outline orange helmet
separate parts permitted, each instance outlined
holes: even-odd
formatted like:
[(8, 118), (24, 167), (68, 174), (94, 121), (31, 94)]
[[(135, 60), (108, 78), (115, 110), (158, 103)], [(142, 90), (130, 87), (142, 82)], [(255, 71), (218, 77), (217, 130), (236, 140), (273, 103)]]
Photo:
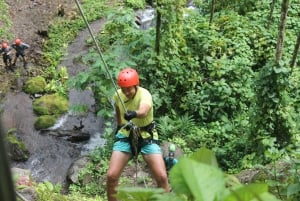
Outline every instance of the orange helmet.
[(5, 41), (3, 44), (2, 42), (2, 49), (6, 49), (8, 45)]
[(125, 68), (127, 69), (123, 69), (119, 74), (117, 80), (118, 85), (121, 87), (127, 87), (139, 85), (139, 76), (136, 70), (131, 68)]
[(21, 41), (18, 37), (15, 41), (16, 46), (17, 45), (20, 45), (21, 43)]

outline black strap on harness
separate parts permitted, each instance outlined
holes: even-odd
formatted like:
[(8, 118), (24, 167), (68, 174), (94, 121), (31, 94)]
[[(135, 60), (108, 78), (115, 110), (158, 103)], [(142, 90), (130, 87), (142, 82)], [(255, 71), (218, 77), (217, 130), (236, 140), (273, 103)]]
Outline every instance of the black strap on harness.
[[(131, 123), (124, 127), (125, 129), (129, 131), (129, 136), (125, 138), (116, 138), (115, 141), (127, 142), (130, 144), (132, 155), (135, 159), (137, 157), (141, 150), (141, 149), (143, 146), (155, 143), (155, 144), (159, 144), (159, 140), (157, 140), (153, 139), (153, 130), (155, 129), (156, 125), (156, 124), (154, 121), (149, 124), (149, 125), (142, 127), (138, 127)], [(148, 132), (151, 136), (151, 137), (144, 139), (142, 138), (141, 133), (143, 131)]]

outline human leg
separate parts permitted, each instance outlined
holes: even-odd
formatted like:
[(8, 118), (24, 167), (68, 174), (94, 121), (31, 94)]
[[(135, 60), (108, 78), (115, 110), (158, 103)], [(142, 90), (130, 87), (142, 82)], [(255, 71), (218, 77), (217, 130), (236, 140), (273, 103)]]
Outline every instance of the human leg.
[(25, 56), (21, 58), (23, 58), (23, 66), (26, 70), (27, 66), (27, 62)]
[(5, 65), (5, 69), (7, 70), (8, 63), (7, 62), (6, 56), (3, 54), (3, 62)]
[(113, 196), (116, 194), (116, 188), (118, 184), (119, 178), (120, 177), (123, 170), (126, 165), (131, 157), (132, 156), (128, 153), (123, 152), (119, 151), (113, 151), (110, 161), (109, 166), (109, 168), (107, 172), (107, 195), (108, 201), (114, 201), (118, 200)]
[(10, 71), (15, 71), (12, 69), (11, 60), (12, 60), (10, 56), (11, 55), (5, 54), (3, 55), (3, 59), (5, 66), (5, 68), (7, 72)]
[[(166, 193), (170, 191), (169, 183), (168, 182), (168, 178), (166, 170), (165, 163), (162, 156), (160, 148), (157, 144), (149, 144), (151, 145), (147, 145), (142, 148), (143, 157), (145, 161), (150, 169), (153, 176), (156, 181), (158, 187), (165, 189)], [(149, 154), (148, 155), (149, 152), (153, 152)]]
[(13, 65), (15, 66), (16, 64), (16, 62), (19, 56), (19, 53), (16, 53), (12, 64)]
[(7, 58), (8, 60), (8, 64), (9, 68), (8, 66), (9, 70), (11, 70), (13, 73), (14, 71), (14, 69), (12, 63), (12, 58), (9, 54)]

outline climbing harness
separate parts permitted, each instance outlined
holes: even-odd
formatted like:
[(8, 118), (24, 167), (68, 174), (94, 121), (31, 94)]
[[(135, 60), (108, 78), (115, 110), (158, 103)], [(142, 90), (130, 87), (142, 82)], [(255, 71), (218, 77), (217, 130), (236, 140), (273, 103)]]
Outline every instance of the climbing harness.
[[(117, 138), (116, 137), (115, 142), (117, 141), (126, 142), (130, 144), (131, 151), (132, 155), (132, 158), (135, 162), (136, 175), (134, 180), (134, 184), (137, 185), (137, 177), (138, 169), (141, 169), (139, 164), (138, 161), (138, 155), (140, 152), (142, 147), (148, 144), (150, 144), (154, 143), (159, 144), (159, 141), (153, 139), (153, 130), (155, 127), (155, 122), (150, 123), (148, 126), (143, 127), (139, 127), (133, 124), (130, 120), (127, 124), (123, 125), (120, 129), (124, 129), (128, 131), (129, 132), (129, 136), (124, 138)], [(141, 133), (142, 131), (146, 131), (151, 134), (151, 138), (143, 139)], [(147, 189), (147, 184), (145, 179), (143, 179), (144, 185)]]
[[(154, 121), (152, 122), (148, 125), (143, 127), (139, 127), (133, 124), (134, 123), (130, 121), (126, 124), (124, 125), (119, 129), (124, 129), (128, 131), (129, 132), (129, 136), (124, 138), (116, 138), (115, 141), (128, 142), (130, 145), (133, 158), (134, 159), (136, 160), (138, 155), (140, 152), (142, 147), (148, 144), (153, 144), (153, 143), (157, 144), (161, 143), (157, 140), (153, 139), (153, 131), (155, 128), (156, 123)], [(141, 134), (144, 130), (152, 136), (148, 138), (143, 138)]]

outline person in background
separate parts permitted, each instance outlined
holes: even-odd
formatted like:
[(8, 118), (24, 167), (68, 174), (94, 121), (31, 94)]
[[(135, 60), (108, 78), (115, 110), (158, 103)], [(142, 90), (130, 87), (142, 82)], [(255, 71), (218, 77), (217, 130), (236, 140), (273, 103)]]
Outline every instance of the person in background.
[(12, 67), (12, 60), (11, 56), (12, 50), (13, 50), (11, 46), (7, 45), (9, 44), (5, 42), (3, 42), (1, 46), (0, 54), (1, 53), (3, 57), (3, 63), (4, 61), (6, 71), (8, 72), (9, 70), (13, 72), (14, 71)]
[(25, 68), (27, 67), (27, 63), (25, 55), (25, 50), (31, 47), (27, 44), (22, 42), (18, 37), (15, 41), (15, 43), (11, 45), (13, 49), (14, 48), (16, 52), (16, 53), (13, 63), (13, 65), (15, 65), (17, 60), (19, 56), (21, 56), (23, 61), (23, 67)]
[[(143, 158), (149, 167), (158, 187), (165, 189), (166, 193), (170, 191), (167, 174), (161, 149), (158, 143), (158, 134), (155, 128), (155, 123), (153, 120), (153, 107), (152, 96), (148, 90), (139, 86), (139, 76), (136, 70), (131, 68), (126, 68), (119, 72), (117, 80), (118, 85), (120, 88), (115, 94), (113, 98), (114, 102), (117, 124), (118, 128), (115, 134), (115, 142), (113, 146), (113, 151), (110, 159), (109, 168), (107, 172), (107, 193), (108, 201), (116, 201), (115, 195), (120, 176), (123, 170), (131, 158), (137, 155), (134, 148), (139, 147)], [(139, 145), (132, 143), (132, 130), (128, 126), (128, 122), (138, 127), (140, 139)]]
[(169, 172), (173, 166), (177, 163), (178, 163), (178, 161), (175, 157), (175, 150), (176, 148), (174, 144), (170, 144), (169, 149), (168, 157), (167, 155), (164, 159), (166, 167), (167, 172)]

